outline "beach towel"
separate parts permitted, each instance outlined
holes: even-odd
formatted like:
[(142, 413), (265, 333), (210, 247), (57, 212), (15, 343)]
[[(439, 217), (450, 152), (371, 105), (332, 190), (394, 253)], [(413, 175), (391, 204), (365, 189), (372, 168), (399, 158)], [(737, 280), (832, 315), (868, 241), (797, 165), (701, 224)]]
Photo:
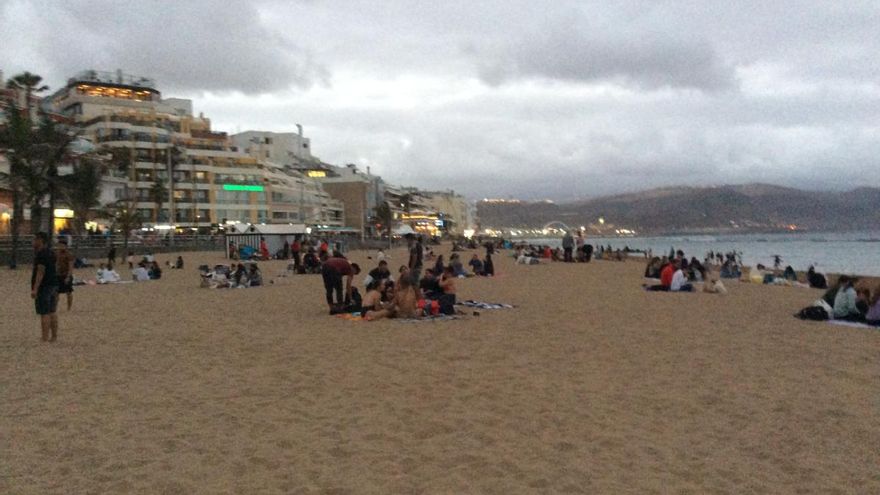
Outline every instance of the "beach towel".
[(471, 300), (467, 300), (465, 301), (457, 302), (456, 305), (479, 309), (511, 309), (516, 307), (510, 304), (498, 303), (490, 303)]
[(869, 329), (880, 330), (880, 327), (871, 325), (864, 323), (847, 321), (843, 320), (828, 320), (828, 322), (834, 325), (849, 327), (854, 328), (862, 328)]
[(398, 318), (391, 321), (399, 321), (405, 323), (416, 323), (433, 322), (455, 320), (462, 318), (457, 315), (447, 315), (441, 314), (439, 315), (435, 315), (418, 318)]

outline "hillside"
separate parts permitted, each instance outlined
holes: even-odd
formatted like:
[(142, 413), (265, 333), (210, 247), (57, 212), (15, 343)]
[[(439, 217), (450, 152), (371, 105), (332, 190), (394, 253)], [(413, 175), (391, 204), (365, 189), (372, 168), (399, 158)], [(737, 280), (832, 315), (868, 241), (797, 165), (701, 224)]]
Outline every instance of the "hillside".
[(845, 192), (825, 192), (807, 191), (765, 184), (746, 184), (714, 187), (682, 187), (655, 189), (641, 192), (616, 195), (563, 204), (542, 203), (478, 203), (478, 213), (482, 228), (539, 228), (552, 221), (561, 221), (571, 226), (594, 225), (598, 230), (598, 218), (604, 219), (604, 229), (625, 228), (645, 233), (748, 231), (803, 230), (841, 231), (875, 229), (880, 225), (880, 188), (861, 188)]

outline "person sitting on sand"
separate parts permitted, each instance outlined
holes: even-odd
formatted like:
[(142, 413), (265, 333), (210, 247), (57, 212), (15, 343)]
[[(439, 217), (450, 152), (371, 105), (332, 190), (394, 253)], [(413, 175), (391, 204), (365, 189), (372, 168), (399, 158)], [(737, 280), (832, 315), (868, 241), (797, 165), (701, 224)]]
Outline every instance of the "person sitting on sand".
[(390, 256), (386, 255), (384, 251), (381, 249), (379, 249), (376, 254), (376, 258), (379, 262), (384, 261), (391, 259)]
[(256, 263), (252, 263), (249, 268), (247, 277), (248, 281), (248, 287), (255, 287), (262, 286), (263, 284), (262, 274)]
[(173, 268), (179, 270), (184, 268), (184, 262), (182, 256), (178, 256)]
[(475, 252), (469, 262), (469, 265), (473, 271), (474, 275), (481, 276), (484, 274), (483, 269), (483, 263)]
[(688, 266), (688, 272), (689, 278), (697, 282), (701, 282), (707, 278), (707, 271), (705, 267), (696, 257), (692, 257)]
[(247, 271), (242, 263), (238, 263), (233, 274), (232, 279), (233, 285), (236, 287), (242, 287), (246, 286), (247, 282)]
[(811, 288), (828, 289), (827, 281), (824, 275), (816, 272), (814, 266), (811, 264), (807, 272), (807, 281)]
[(456, 290), (455, 279), (457, 278), (454, 272), (454, 268), (448, 265), (445, 269), (438, 282), (439, 287), (442, 291), (442, 295), (439, 299), (440, 305), (440, 311), (445, 314), (450, 314), (454, 313), (454, 306), (456, 302)]
[(106, 268), (102, 263), (97, 271), (96, 278), (96, 282), (99, 284), (113, 283), (117, 283), (121, 281), (120, 275), (114, 270)]
[(797, 280), (797, 275), (795, 271), (791, 265), (787, 265), (783, 273), (783, 277), (784, 279), (789, 281), (796, 282)]
[(384, 282), (380, 280), (372, 280), (365, 288), (366, 293), (363, 298), (362, 303), (362, 310), (365, 312), (382, 310), (382, 305), (383, 295), (380, 289), (384, 284)]
[(835, 296), (833, 307), (833, 316), (836, 320), (859, 321), (863, 318), (856, 305), (857, 296), (854, 284), (858, 279), (847, 277), (846, 281), (841, 284)]
[(656, 279), (660, 278), (660, 273), (663, 266), (660, 257), (654, 257), (650, 259), (650, 260), (645, 269), (644, 276), (645, 278), (649, 278)]
[(309, 274), (320, 273), (321, 263), (315, 252), (314, 248), (309, 247), (307, 252), (303, 258), (303, 272)]
[(880, 326), (880, 284), (874, 288), (873, 295), (869, 300), (869, 306), (865, 316), (865, 322), (874, 326)]
[(674, 292), (691, 292), (694, 290), (692, 285), (689, 283), (682, 266), (682, 260), (677, 257), (673, 264), (675, 270), (669, 286), (669, 291)]
[(142, 260), (133, 271), (132, 274), (133, 280), (137, 282), (146, 281), (150, 280), (149, 273), (147, 269), (147, 264)]
[[(463, 278), (469, 275), (467, 271), (465, 270), (460, 258), (459, 254), (455, 253), (450, 258), (449, 266), (453, 267), (453, 273), (455, 277), (461, 277)], [(442, 273), (441, 271), (437, 273)]]
[(442, 295), (443, 291), (439, 284), (439, 280), (433, 269), (426, 269), (424, 274), (419, 283), (419, 288), (424, 298), (429, 299), (437, 299)]
[(365, 319), (372, 321), (384, 318), (415, 318), (418, 314), (418, 304), (419, 296), (417, 291), (411, 282), (411, 277), (405, 276), (401, 276), (398, 282), (393, 300), (385, 304), (382, 310), (374, 311), (368, 311), (365, 315)]
[(154, 260), (150, 265), (148, 271), (149, 278), (152, 280), (160, 279), (162, 275), (162, 271), (158, 263)]
[(384, 283), (385, 280), (393, 280), (390, 271), (388, 268), (387, 260), (386, 262), (384, 259), (379, 261), (377, 267), (370, 271), (364, 281), (364, 285), (367, 286), (373, 281)]
[(646, 290), (655, 291), (669, 291), (672, 284), (672, 281), (677, 269), (675, 265), (677, 260), (666, 263), (660, 271), (660, 285), (646, 286)]
[(833, 308), (836, 298), (838, 292), (842, 286), (849, 282), (849, 278), (847, 275), (840, 275), (835, 284), (830, 287), (823, 295), (821, 299), (825, 302), (828, 306)]

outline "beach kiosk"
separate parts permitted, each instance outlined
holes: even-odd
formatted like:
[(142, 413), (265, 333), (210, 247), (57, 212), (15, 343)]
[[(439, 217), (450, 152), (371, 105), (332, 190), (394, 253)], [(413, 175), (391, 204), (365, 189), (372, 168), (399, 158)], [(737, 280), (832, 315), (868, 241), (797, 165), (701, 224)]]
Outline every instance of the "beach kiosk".
[(296, 240), (302, 241), (303, 237), (309, 233), (309, 229), (303, 224), (235, 224), (225, 233), (226, 257), (229, 258), (230, 252), (229, 247), (231, 242), (235, 244), (236, 251), (240, 253), (244, 250), (252, 252), (259, 252), (261, 238), (265, 239), (270, 255), (274, 255), (282, 250), (285, 241), (291, 244)]

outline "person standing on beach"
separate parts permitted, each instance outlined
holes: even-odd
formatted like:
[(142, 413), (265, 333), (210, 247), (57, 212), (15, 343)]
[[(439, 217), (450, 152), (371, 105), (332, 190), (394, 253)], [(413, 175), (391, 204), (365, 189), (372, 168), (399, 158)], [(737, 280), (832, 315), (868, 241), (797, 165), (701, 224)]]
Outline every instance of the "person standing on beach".
[(293, 259), (294, 270), (297, 274), (299, 271), (301, 261), (300, 260), (301, 245), (298, 239), (295, 239), (291, 247), (291, 251)]
[(411, 280), (413, 286), (418, 287), (418, 283), (421, 273), (423, 261), (423, 248), (420, 235), (418, 238), (413, 234), (407, 234), (406, 236), (409, 248), (409, 256), (408, 267)]
[(42, 340), (48, 342), (53, 342), (57, 340), (58, 328), (57, 310), (58, 296), (58, 279), (56, 269), (56, 257), (49, 247), (49, 236), (44, 232), (40, 232), (35, 235), (33, 243), (35, 254), (31, 282), (31, 296), (35, 303), (36, 312), (40, 317), (41, 322)]
[(574, 246), (574, 239), (570, 231), (567, 231), (564, 236), (562, 240), (562, 245), (564, 252), (564, 262), (572, 262), (573, 260), (572, 254)]
[(67, 310), (70, 311), (72, 307), (73, 297), (73, 269), (75, 258), (69, 250), (66, 239), (60, 239), (56, 246), (57, 251), (56, 258), (56, 270), (58, 278), (58, 294), (67, 294)]
[(113, 266), (115, 265), (116, 259), (116, 248), (115, 246), (111, 246), (108, 253), (108, 266), (112, 267)]

